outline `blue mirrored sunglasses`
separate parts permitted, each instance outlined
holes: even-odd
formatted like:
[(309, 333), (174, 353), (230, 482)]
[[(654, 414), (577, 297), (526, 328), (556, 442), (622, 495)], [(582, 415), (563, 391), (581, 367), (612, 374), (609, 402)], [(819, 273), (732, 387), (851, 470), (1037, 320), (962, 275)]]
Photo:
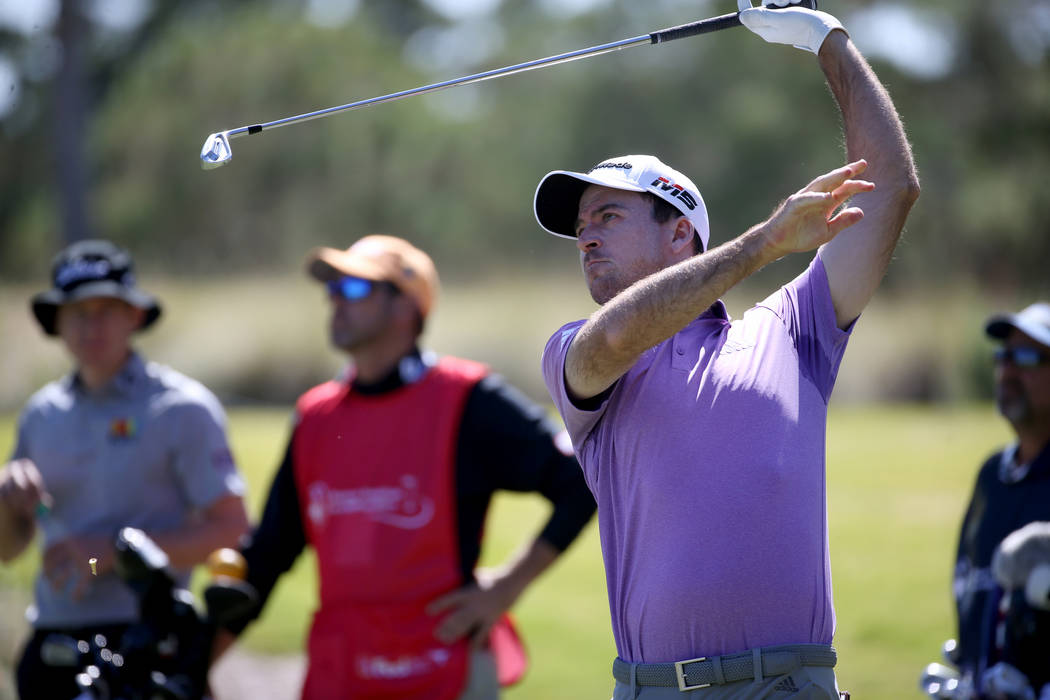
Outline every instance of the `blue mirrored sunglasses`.
[(344, 299), (352, 301), (363, 299), (369, 296), (377, 283), (369, 280), (351, 276), (344, 276), (336, 280), (330, 280), (326, 282), (327, 292), (332, 296), (338, 296)]
[(1016, 347), (1014, 348), (1001, 348), (996, 350), (994, 354), (994, 359), (997, 364), (1002, 365), (1008, 362), (1018, 368), (1033, 368), (1045, 364), (1050, 361), (1050, 357), (1036, 349), (1028, 347)]

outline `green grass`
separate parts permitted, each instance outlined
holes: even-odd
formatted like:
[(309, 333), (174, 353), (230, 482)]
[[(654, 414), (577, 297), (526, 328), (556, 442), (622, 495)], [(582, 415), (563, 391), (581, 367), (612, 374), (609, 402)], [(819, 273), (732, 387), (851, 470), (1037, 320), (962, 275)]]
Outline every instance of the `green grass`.
[[(978, 465), (987, 453), (1010, 438), (1008, 429), (987, 405), (948, 408), (834, 406), (828, 430), (828, 493), (834, 585), (838, 627), (835, 644), (841, 654), (838, 672), (841, 687), (864, 699), (919, 697), (915, 681), (923, 666), (937, 657), (941, 642), (952, 634), (954, 618), (950, 601), (950, 578), (957, 530)], [(524, 682), (506, 694), (508, 700), (560, 698), (607, 699), (611, 694), (610, 662), (614, 655), (596, 527), (593, 523), (566, 555), (522, 597), (515, 611), (534, 662)], [(300, 651), (315, 601), (314, 560), (306, 555), (278, 587), (263, 616), (242, 641), (253, 649), (275, 653)], [(249, 508), (257, 516), (287, 436), (288, 409), (238, 409), (230, 412), (233, 449), (249, 484)], [(546, 515), (544, 501), (528, 496), (501, 496), (495, 501), (487, 528), (483, 564), (494, 564), (509, 555)], [(0, 587), (27, 589), (36, 565), (36, 556), (26, 556), (12, 567), (0, 569)], [(0, 416), (0, 453), (9, 452), (13, 416)]]

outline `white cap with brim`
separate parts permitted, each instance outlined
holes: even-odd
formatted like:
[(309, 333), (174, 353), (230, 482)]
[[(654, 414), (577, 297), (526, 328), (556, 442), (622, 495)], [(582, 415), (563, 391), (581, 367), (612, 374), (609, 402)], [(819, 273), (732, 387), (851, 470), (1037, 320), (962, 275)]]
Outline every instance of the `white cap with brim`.
[(577, 219), (580, 196), (589, 185), (597, 185), (634, 192), (650, 192), (670, 203), (692, 222), (705, 251), (709, 240), (709, 223), (705, 204), (696, 185), (688, 178), (653, 156), (645, 155), (628, 155), (606, 159), (586, 173), (567, 171), (554, 171), (547, 174), (538, 185), (534, 199), (534, 212), (540, 226), (550, 234), (576, 240), (575, 223)]
[(1002, 314), (994, 316), (988, 319), (985, 328), (986, 334), (993, 338), (1005, 339), (1012, 329), (1016, 328), (1041, 344), (1050, 347), (1050, 303), (1038, 302), (1027, 307), (1017, 314)]

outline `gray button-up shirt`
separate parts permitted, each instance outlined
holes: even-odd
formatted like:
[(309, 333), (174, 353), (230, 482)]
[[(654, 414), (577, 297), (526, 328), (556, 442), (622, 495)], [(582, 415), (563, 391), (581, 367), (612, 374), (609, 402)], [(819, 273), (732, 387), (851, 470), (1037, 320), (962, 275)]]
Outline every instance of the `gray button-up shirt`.
[[(71, 535), (114, 535), (125, 525), (159, 533), (184, 526), (191, 514), (226, 496), (243, 494), (243, 482), (237, 471), (225, 435), (225, 414), (217, 398), (203, 385), (167, 367), (144, 361), (134, 353), (116, 377), (100, 392), (86, 393), (75, 374), (46, 385), (29, 399), (19, 419), (17, 441), (12, 457), (33, 460), (54, 500), (53, 510), (39, 517), (44, 547)], [(66, 590), (57, 590), (39, 573), (35, 585), (35, 603), (27, 615), (36, 628), (54, 628), (130, 622), (138, 618), (138, 604), (132, 593), (114, 573), (92, 578), (86, 561), (82, 573), (91, 582), (84, 598), (75, 602)], [(189, 571), (178, 572), (181, 586), (188, 583)]]

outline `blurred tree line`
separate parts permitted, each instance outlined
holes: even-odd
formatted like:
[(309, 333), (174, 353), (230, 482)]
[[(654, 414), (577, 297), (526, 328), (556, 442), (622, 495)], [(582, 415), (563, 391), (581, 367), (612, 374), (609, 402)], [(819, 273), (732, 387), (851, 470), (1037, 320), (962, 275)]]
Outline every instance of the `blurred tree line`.
[[(53, 0), (56, 10), (40, 27), (0, 29), (0, 77), (9, 105), (0, 120), (0, 277), (39, 280), (52, 253), (67, 240), (100, 234), (132, 247), (144, 266), (186, 275), (289, 269), (312, 244), (344, 245), (367, 232), (406, 234), (436, 254), (446, 275), (469, 275), (483, 264), (541, 266), (566, 249), (544, 238), (531, 216), (532, 192), (543, 173), (556, 168), (584, 169), (610, 154), (653, 152), (695, 178), (706, 198), (716, 244), (763, 218), (778, 201), (843, 159), (838, 115), (812, 55), (766, 44), (743, 29), (622, 52), (357, 111), (232, 141), (234, 161), (216, 171), (201, 171), (197, 154), (208, 133), (270, 120), (628, 37), (736, 9), (732, 0), (494, 0), (487, 11), (453, 17), (435, 0), (139, 0), (135, 21), (105, 21), (106, 0)], [(887, 283), (899, 289), (955, 284), (1046, 293), (1050, 252), (1050, 202), (1045, 183), (1050, 151), (1050, 0), (927, 0), (917, 4), (882, 0), (827, 0), (821, 6), (841, 17), (894, 96), (914, 146), (924, 188)]]

